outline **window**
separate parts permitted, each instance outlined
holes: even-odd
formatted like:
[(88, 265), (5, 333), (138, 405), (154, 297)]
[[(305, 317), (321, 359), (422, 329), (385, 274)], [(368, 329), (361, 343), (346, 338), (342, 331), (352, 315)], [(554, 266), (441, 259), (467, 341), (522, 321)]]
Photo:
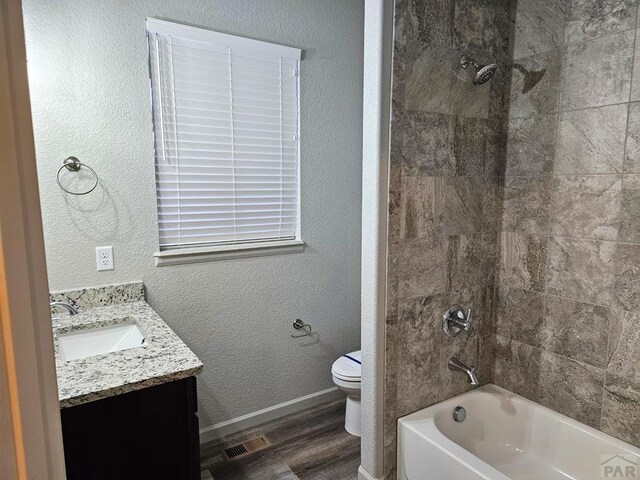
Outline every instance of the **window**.
[(155, 144), (156, 185), (160, 252), (156, 255), (159, 263), (185, 263), (177, 259), (208, 252), (253, 251), (302, 245), (299, 233), (299, 68), (301, 50), (154, 19), (147, 19)]

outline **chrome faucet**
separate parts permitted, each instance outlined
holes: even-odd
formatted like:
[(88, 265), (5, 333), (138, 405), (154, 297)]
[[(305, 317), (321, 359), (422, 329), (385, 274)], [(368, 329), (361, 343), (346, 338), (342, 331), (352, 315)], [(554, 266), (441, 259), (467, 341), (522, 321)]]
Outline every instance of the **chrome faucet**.
[(470, 367), (466, 365), (453, 356), (448, 363), (448, 368), (451, 370), (455, 370), (460, 371), (464, 373), (468, 376), (470, 385), (475, 386), (479, 386), (480, 382), (476, 374), (476, 367), (472, 366)]
[(79, 310), (67, 303), (63, 302), (55, 301), (57, 302), (52, 302), (50, 303), (50, 307), (62, 307), (68, 311), (70, 315), (75, 315), (79, 313)]
[[(75, 315), (79, 313), (78, 309), (67, 303), (63, 302), (59, 302), (50, 302), (50, 308), (61, 307), (65, 309), (69, 312), (69, 315)], [(60, 317), (52, 316), (52, 323), (54, 327), (60, 326), (59, 319), (60, 321)]]

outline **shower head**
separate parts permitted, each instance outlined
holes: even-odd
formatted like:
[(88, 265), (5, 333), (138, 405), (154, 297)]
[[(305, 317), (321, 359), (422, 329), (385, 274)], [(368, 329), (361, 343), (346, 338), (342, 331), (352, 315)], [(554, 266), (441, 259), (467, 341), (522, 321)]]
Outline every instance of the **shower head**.
[(481, 65), (472, 58), (465, 55), (463, 55), (460, 61), (460, 64), (463, 69), (465, 69), (471, 64), (475, 68), (476, 72), (473, 81), (474, 85), (481, 85), (487, 82), (492, 78), (495, 73), (497, 69), (497, 64)]
[(487, 82), (492, 78), (495, 73), (497, 69), (497, 64), (491, 64), (485, 66), (478, 70), (474, 78), (473, 83), (476, 85), (481, 85)]

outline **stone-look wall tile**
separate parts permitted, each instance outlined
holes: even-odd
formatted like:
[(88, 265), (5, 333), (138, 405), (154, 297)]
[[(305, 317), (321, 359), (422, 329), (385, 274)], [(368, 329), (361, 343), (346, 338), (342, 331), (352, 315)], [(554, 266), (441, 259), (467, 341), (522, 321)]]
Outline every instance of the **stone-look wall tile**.
[(385, 319), (385, 351), (384, 374), (383, 413), (383, 419), (384, 462), (393, 461), (395, 453), (396, 423), (398, 407), (397, 402), (399, 360), (398, 355), (401, 348), (400, 336), (398, 331), (399, 327), (398, 317), (395, 315), (387, 315)]
[(405, 175), (439, 176), (452, 174), (451, 121), (447, 115), (422, 113), (412, 113), (407, 115), (406, 127), (402, 133), (403, 138), (402, 153), (404, 163), (403, 170)]
[[(397, 58), (405, 52), (407, 45), (415, 43), (418, 39), (418, 34), (417, 21), (415, 9), (416, 6), (414, 1), (400, 0), (395, 2), (394, 21), (394, 37), (393, 41), (394, 55), (394, 68)], [(394, 79), (395, 82), (395, 74)]]
[(607, 358), (608, 338), (611, 322), (616, 321), (621, 312), (607, 307), (578, 302), (572, 299), (552, 296), (547, 295), (545, 303), (545, 313), (539, 338), (539, 346), (544, 350), (560, 355), (600, 368), (605, 368), (607, 364)]
[(501, 123), (489, 121), (487, 125), (487, 130), (484, 165), (484, 175), (488, 177), (493, 177), (504, 176), (506, 165), (506, 155), (507, 133), (503, 131)]
[(550, 294), (573, 298), (583, 302), (601, 305), (610, 305), (612, 301), (612, 293), (614, 273), (614, 259), (616, 252), (616, 243), (596, 241), (551, 237), (549, 243), (546, 292)]
[(509, 116), (513, 118), (525, 117), (535, 114), (549, 114), (557, 111), (557, 104), (560, 87), (561, 61), (561, 49), (556, 49), (551, 51), (534, 55), (514, 61), (512, 69)]
[[(640, 103), (631, 103), (629, 106), (627, 131), (624, 170), (625, 173), (640, 173)], [(640, 71), (639, 69), (637, 76), (640, 76)], [(637, 52), (640, 57), (640, 50)], [(635, 73), (633, 78), (637, 78)]]
[[(394, 49), (394, 56), (395, 60), (393, 64), (392, 101), (392, 115), (399, 116), (404, 116), (404, 107), (403, 109), (405, 95), (406, 79), (408, 70), (407, 67), (408, 63), (406, 59), (411, 58), (405, 53)], [(397, 118), (393, 117), (392, 121), (397, 121)]]
[(622, 199), (620, 227), (618, 238), (619, 242), (636, 243), (640, 243), (640, 175), (624, 175), (622, 183)]
[(403, 163), (403, 159), (401, 155), (394, 156), (390, 156), (389, 181), (389, 192), (400, 192), (401, 190), (402, 175)]
[(490, 111), (491, 89), (491, 81), (481, 85), (476, 85), (472, 82), (475, 76), (475, 69), (469, 68), (465, 70), (458, 69), (453, 77), (451, 82), (450, 99), (451, 108), (450, 113), (458, 117), (469, 117), (479, 119), (488, 119)]
[(605, 391), (602, 412), (602, 418), (601, 425), (602, 431), (631, 444), (640, 447), (640, 382), (629, 380), (610, 373), (608, 373), (606, 377)]
[(490, 383), (494, 383), (493, 371), (494, 351), (495, 347), (494, 343), (495, 339), (495, 335), (491, 334), (486, 336), (479, 336), (478, 339), (479, 343), (478, 352), (478, 357), (476, 365), (477, 374), (482, 385)]
[(544, 320), (544, 294), (510, 287), (502, 286), (498, 291), (495, 325), (495, 333), (501, 336), (512, 339), (537, 347), (540, 343), (540, 334)]
[(509, 123), (506, 165), (506, 175), (541, 175), (550, 173), (552, 169), (555, 146), (555, 140), (557, 117), (553, 115), (541, 115), (525, 118), (511, 119)]
[(534, 1), (518, 1), (515, 28), (515, 40), (513, 58), (518, 59), (538, 53), (549, 51), (562, 45), (563, 41), (564, 18), (567, 1), (562, 0), (538, 0)]
[(484, 173), (485, 151), (487, 146), (487, 139), (488, 129), (486, 121), (475, 118), (464, 118), (456, 117), (453, 127), (453, 156), (454, 174), (460, 176), (482, 176)]
[[(425, 407), (470, 388), (464, 375), (447, 369), (443, 360), (455, 355), (479, 368), (484, 383), (492, 379), (495, 261), (498, 226), (501, 216), (501, 181), (506, 165), (507, 128), (504, 123), (510, 78), (508, 50), (514, 1), (494, 0), (479, 3), (475, 0), (397, 0), (396, 5), (391, 127), (391, 153), (387, 279), (387, 310), (384, 417), (384, 471), (386, 479), (394, 476), (396, 459), (396, 418)], [(477, 330), (449, 340), (442, 332), (441, 315), (454, 302), (473, 310)], [(481, 62), (493, 61), (503, 66), (484, 87), (473, 86), (470, 80), (471, 69), (464, 71), (458, 64), (462, 52), (472, 54)], [(534, 129), (529, 134), (538, 141), (539, 134)], [(548, 156), (550, 171), (553, 150)]]
[[(383, 436), (384, 447), (383, 458), (383, 465), (395, 465), (397, 456), (397, 417), (394, 411), (388, 410), (386, 403), (384, 407), (385, 420), (383, 428), (384, 435)], [(385, 476), (385, 480), (395, 480), (396, 478), (395, 467)]]
[(615, 297), (620, 307), (628, 311), (640, 310), (640, 245), (626, 244), (618, 244), (615, 259), (615, 283), (614, 285)]
[(448, 47), (436, 45), (422, 45), (422, 49), (414, 60), (407, 67), (404, 97), (405, 106), (406, 110), (448, 114), (450, 110), (450, 93), (453, 76), (451, 69), (451, 55)]
[(469, 235), (491, 229), (495, 230), (495, 225), (488, 225), (488, 219), (495, 219), (496, 197), (495, 185), (493, 181), (479, 177), (405, 177), (403, 179), (403, 189), (400, 202), (401, 206), (399, 233), (401, 238), (420, 238), (433, 235)]
[(627, 105), (614, 105), (605, 107), (561, 113), (558, 125), (558, 133), (554, 172), (560, 174), (620, 173), (623, 165), (627, 109)]
[(397, 125), (397, 130), (392, 130), (390, 137), (389, 185), (389, 192), (399, 192), (401, 189), (401, 180), (404, 167), (403, 145), (404, 139), (403, 133), (407, 128), (408, 120), (408, 116), (404, 114), (398, 113), (397, 109), (394, 109), (391, 120), (392, 124)]
[(637, 5), (637, 0), (570, 0), (566, 18), (565, 35), (565, 43), (579, 42), (603, 35), (628, 30), (635, 28)]
[(526, 177), (506, 177), (504, 184), (502, 229), (505, 231), (516, 232), (524, 234), (544, 234), (548, 233), (550, 204), (549, 189), (550, 177)]
[(494, 379), (497, 385), (531, 400), (535, 402), (539, 402), (540, 388), (541, 350), (531, 346), (496, 334), (494, 350), (495, 354), (494, 369)]
[(607, 343), (610, 322), (614, 320), (619, 311), (604, 307), (577, 302), (571, 299), (545, 295), (535, 292), (505, 287), (499, 290), (496, 312), (496, 334), (539, 348), (545, 351), (565, 356), (596, 367), (605, 368), (607, 363)]
[[(398, 409), (396, 413), (397, 417), (403, 416), (435, 403), (441, 400), (441, 389), (439, 372), (440, 368), (440, 358), (438, 353), (425, 355), (415, 359), (408, 358), (406, 352), (400, 352), (400, 366), (398, 370), (398, 395), (397, 397)], [(403, 339), (403, 343), (409, 339)]]
[(475, 0), (454, 0), (454, 10), (452, 40), (453, 46), (456, 51), (467, 52), (474, 56), (481, 62), (486, 62), (490, 59), (483, 57), (487, 56), (495, 60), (506, 58), (509, 44), (510, 27), (509, 22), (510, 2), (503, 0), (493, 0), (486, 2), (479, 2)]
[(389, 191), (388, 210), (388, 237), (389, 241), (395, 241), (401, 239), (402, 207), (402, 193), (395, 191)]
[(609, 355), (610, 359), (607, 368), (608, 372), (633, 381), (640, 383), (640, 312), (627, 312), (618, 314), (612, 321), (609, 339)]
[(386, 311), (387, 315), (393, 315), (397, 314), (398, 296), (398, 278), (396, 273), (390, 271), (387, 273), (386, 290)]
[[(512, 72), (510, 66), (511, 60), (504, 60), (504, 62), (499, 63), (498, 67), (489, 83), (490, 91), (489, 120), (504, 120), (508, 118), (509, 110), (509, 104), (511, 77)], [(504, 129), (506, 132), (506, 125)]]
[(616, 241), (620, 223), (622, 175), (599, 175), (597, 176), (559, 176), (554, 179), (551, 198), (551, 235), (586, 238)]
[(540, 292), (544, 291), (547, 256), (547, 237), (535, 235), (523, 235), (511, 232), (502, 232), (500, 242), (501, 247), (499, 267), (500, 284), (522, 289)]
[(396, 388), (397, 373), (398, 367), (398, 353), (400, 350), (398, 339), (400, 338), (399, 334), (400, 326), (399, 316), (396, 314), (385, 315), (385, 337), (391, 341), (385, 342), (385, 354), (384, 379), (390, 388), (386, 390), (392, 390)]
[[(496, 194), (499, 230), (497, 275), (500, 288), (495, 297), (495, 334), (490, 345), (494, 353), (493, 378), (497, 384), (624, 440), (640, 445), (640, 338), (636, 332), (640, 331), (640, 192), (640, 118), (640, 45), (634, 54), (638, 0), (541, 0), (517, 3), (512, 67), (507, 72), (509, 86), (504, 169), (495, 168), (503, 188)], [(456, 22), (454, 17), (453, 44), (457, 41)], [(639, 103), (628, 105), (630, 96)]]
[(621, 33), (609, 35), (566, 47), (563, 62), (561, 97), (561, 108), (565, 110), (614, 104), (628, 101), (630, 91), (633, 50), (635, 31), (627, 31)]
[[(400, 238), (406, 239), (417, 238), (434, 235), (436, 232), (436, 224), (434, 200), (434, 177), (410, 177), (404, 176), (402, 179), (402, 190), (398, 215), (399, 221), (398, 229)], [(389, 217), (389, 237), (392, 233), (391, 224), (397, 221), (396, 217), (393, 218)]]
[(429, 355), (437, 350), (442, 342), (442, 315), (448, 305), (445, 294), (435, 294), (427, 296), (400, 300), (398, 316), (399, 326), (399, 337), (402, 341), (402, 349), (407, 349), (407, 354), (412, 358), (418, 358)]
[(494, 233), (498, 230), (503, 208), (503, 178), (495, 177), (485, 178), (484, 181), (483, 208), (482, 206), (483, 216), (483, 225), (482, 230), (485, 232), (489, 232)]
[[(489, 347), (493, 345), (493, 336), (495, 329), (496, 305), (496, 284), (492, 284), (484, 287), (483, 292), (484, 297), (484, 302), (481, 309), (474, 314), (480, 320), (476, 320), (478, 334), (481, 339), (481, 349), (482, 347), (482, 339), (485, 339), (485, 346), (487, 353)], [(492, 354), (487, 360), (491, 364), (487, 366), (492, 368), (493, 356)]]
[(633, 81), (631, 91), (631, 101), (640, 101), (640, 43), (636, 42), (633, 69)]
[(458, 291), (476, 286), (482, 286), (494, 283), (496, 246), (496, 236), (490, 232), (481, 234), (452, 236), (448, 238), (447, 253), (447, 274), (446, 285), (448, 291)]
[(409, 17), (415, 31), (415, 35), (412, 39), (425, 43), (430, 43), (449, 46), (451, 44), (453, 23), (453, 12), (454, 0), (431, 0), (427, 1), (419, 0), (412, 0), (407, 2), (407, 6), (399, 5), (396, 1), (396, 10), (406, 11)]
[(392, 246), (389, 257), (392, 263), (390, 270), (396, 274), (398, 279), (398, 298), (404, 298), (428, 295), (443, 292), (445, 285), (446, 239), (439, 237), (426, 237), (421, 239), (403, 240)]
[(605, 377), (605, 371), (601, 369), (543, 351), (541, 359), (540, 372), (540, 396), (539, 403), (561, 413), (588, 425), (599, 428)]
[(476, 177), (443, 177), (436, 180), (435, 197), (436, 214), (438, 221), (438, 232), (442, 235), (461, 235), (481, 232), (483, 228), (483, 213), (484, 179)]

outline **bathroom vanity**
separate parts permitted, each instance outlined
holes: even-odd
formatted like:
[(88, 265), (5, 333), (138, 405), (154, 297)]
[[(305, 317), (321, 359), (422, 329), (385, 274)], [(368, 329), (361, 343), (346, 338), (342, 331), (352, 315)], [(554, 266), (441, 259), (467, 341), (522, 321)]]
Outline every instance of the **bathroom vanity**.
[(139, 282), (118, 285), (53, 293), (51, 299), (72, 304), (81, 312), (77, 315), (61, 317), (54, 331), (54, 339), (66, 467), (68, 480), (143, 479), (200, 479), (196, 376), (203, 364), (144, 300), (143, 285)]

